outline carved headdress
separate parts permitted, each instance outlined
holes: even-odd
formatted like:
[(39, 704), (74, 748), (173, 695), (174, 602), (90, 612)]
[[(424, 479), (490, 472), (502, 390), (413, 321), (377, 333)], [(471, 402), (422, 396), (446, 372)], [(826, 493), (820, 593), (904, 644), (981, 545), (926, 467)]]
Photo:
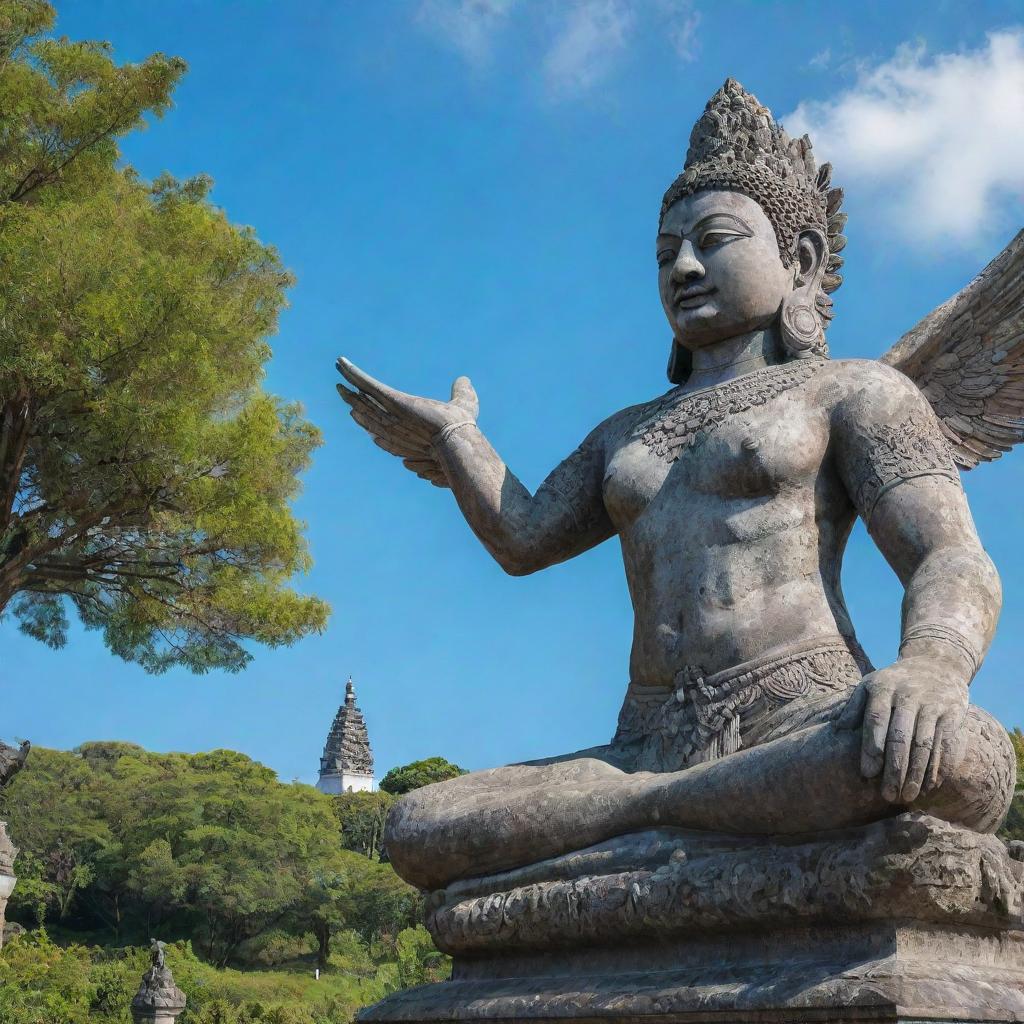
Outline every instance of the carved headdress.
[(675, 201), (706, 188), (738, 191), (757, 201), (773, 226), (783, 266), (790, 266), (796, 257), (800, 231), (816, 227), (826, 236), (828, 248), (823, 279), (813, 304), (819, 322), (812, 327), (815, 340), (809, 347), (816, 355), (828, 353), (822, 332), (832, 317), (830, 295), (843, 281), (838, 271), (844, 262), (839, 254), (847, 242), (841, 233), (847, 218), (840, 210), (844, 191), (831, 187), (831, 164), (816, 168), (808, 136), (791, 140), (766, 107), (730, 77), (708, 102), (704, 112), (693, 128), (683, 171), (664, 194), (660, 218)]
[[(966, 470), (997, 457), (1024, 440), (1024, 233), (1022, 229), (976, 279), (910, 329), (880, 360), (909, 376), (930, 402), (957, 466)], [(816, 169), (809, 138), (791, 139), (760, 102), (731, 77), (712, 97), (692, 132), (684, 169), (664, 195), (661, 217), (676, 200), (705, 188), (731, 189), (749, 196), (761, 206), (774, 229), (782, 262), (789, 267), (795, 258), (800, 231), (815, 226), (826, 235), (828, 251), (823, 278), (814, 303), (822, 328), (831, 316), (829, 294), (842, 284), (840, 254), (847, 241), (841, 233), (847, 218), (840, 210), (844, 192), (831, 186), (831, 167), (827, 163)], [(669, 379), (678, 385), (687, 377), (689, 353), (676, 341), (669, 365)], [(809, 353), (827, 354), (823, 339)]]

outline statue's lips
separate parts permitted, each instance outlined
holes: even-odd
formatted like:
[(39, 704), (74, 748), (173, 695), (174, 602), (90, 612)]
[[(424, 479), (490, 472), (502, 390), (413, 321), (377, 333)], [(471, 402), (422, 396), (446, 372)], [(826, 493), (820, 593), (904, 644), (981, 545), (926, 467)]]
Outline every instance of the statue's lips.
[(716, 289), (712, 288), (698, 290), (692, 290), (678, 294), (675, 300), (676, 307), (682, 309), (687, 309), (696, 308), (704, 304), (708, 297), (714, 293)]

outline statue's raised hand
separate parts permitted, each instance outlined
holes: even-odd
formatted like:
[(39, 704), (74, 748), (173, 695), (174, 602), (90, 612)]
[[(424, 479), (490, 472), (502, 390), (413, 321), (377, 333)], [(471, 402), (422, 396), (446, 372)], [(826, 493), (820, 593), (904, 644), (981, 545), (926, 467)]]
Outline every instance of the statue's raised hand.
[(342, 356), (337, 362), (337, 369), (356, 391), (338, 383), (337, 388), (343, 400), (349, 405), (351, 417), (371, 435), (375, 443), (386, 451), (401, 458), (406, 467), (437, 486), (448, 486), (447, 478), (434, 450), (434, 443), (447, 426), (476, 421), (479, 407), (477, 396), (468, 377), (460, 376), (452, 385), (450, 401), (444, 402), (403, 393), (375, 380)]

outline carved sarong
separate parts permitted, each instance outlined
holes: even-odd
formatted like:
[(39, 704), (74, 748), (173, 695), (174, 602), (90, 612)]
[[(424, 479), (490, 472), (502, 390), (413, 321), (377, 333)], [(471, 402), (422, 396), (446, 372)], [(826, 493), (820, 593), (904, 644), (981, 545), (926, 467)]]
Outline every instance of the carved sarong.
[(612, 747), (617, 757), (637, 771), (675, 771), (718, 758), (783, 735), (828, 717), (872, 666), (855, 641), (837, 636), (817, 639), (776, 651), (712, 675), (705, 675), (700, 666), (686, 666), (676, 674), (674, 688), (629, 684)]

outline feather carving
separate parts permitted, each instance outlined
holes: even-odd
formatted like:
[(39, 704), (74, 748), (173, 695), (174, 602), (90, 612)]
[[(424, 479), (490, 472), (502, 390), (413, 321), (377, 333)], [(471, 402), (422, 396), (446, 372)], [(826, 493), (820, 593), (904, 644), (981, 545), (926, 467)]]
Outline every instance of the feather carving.
[(969, 285), (929, 314), (899, 340), (880, 360), (912, 378), (931, 403), (949, 442), (954, 459), (962, 469), (970, 469), (985, 461), (992, 461), (1024, 439), (1024, 229)]

